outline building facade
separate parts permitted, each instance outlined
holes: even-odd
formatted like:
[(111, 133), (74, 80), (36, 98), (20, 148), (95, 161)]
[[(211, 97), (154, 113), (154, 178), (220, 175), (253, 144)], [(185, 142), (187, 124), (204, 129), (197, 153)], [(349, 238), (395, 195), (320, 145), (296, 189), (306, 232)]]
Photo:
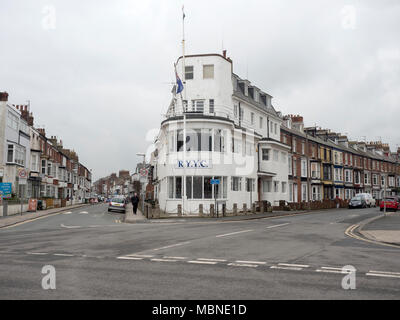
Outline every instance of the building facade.
[[(55, 205), (61, 205), (61, 200), (65, 200), (64, 205), (79, 203), (85, 202), (91, 195), (91, 171), (80, 163), (77, 155), (74, 151), (64, 148), (62, 144), (55, 136), (47, 137), (44, 128), (34, 128), (33, 117), (28, 105), (12, 105), (8, 103), (8, 93), (0, 92), (0, 176), (1, 182), (11, 182), (13, 197), (32, 198), (45, 198), (54, 199)], [(21, 184), (17, 174), (20, 169), (25, 169), (28, 174), (26, 183)]]
[(162, 211), (169, 213), (176, 213), (180, 210), (185, 214), (199, 214), (200, 205), (204, 213), (209, 213), (212, 207), (216, 205), (221, 209), (224, 203), (228, 211), (232, 211), (235, 205), (238, 210), (251, 207), (253, 203), (264, 200), (275, 203), (281, 200), (288, 200), (288, 153), (290, 148), (280, 141), (281, 118), (272, 105), (270, 95), (233, 73), (232, 61), (224, 55), (215, 54), (193, 55), (178, 58), (176, 65), (177, 72), (184, 81), (184, 90), (178, 95), (174, 94), (165, 119), (161, 124), (160, 132), (155, 144), (156, 148), (152, 158), (154, 186), (154, 193)]
[(226, 206), (227, 211), (246, 210), (267, 200), (272, 206), (282, 206), (282, 202), (289, 203), (314, 203), (338, 199), (348, 201), (357, 193), (369, 192), (378, 200), (387, 195), (396, 194), (400, 189), (399, 151), (392, 153), (387, 144), (349, 141), (347, 137), (329, 130), (315, 127), (304, 127), (303, 117), (299, 115), (284, 116), (272, 106), (272, 96), (233, 73), (233, 61), (224, 55), (214, 54), (189, 55), (176, 61), (176, 72), (183, 81), (183, 91), (177, 94), (174, 86), (172, 98), (155, 143), (155, 151), (151, 154), (152, 178), (151, 182), (155, 199), (163, 212), (170, 214), (182, 213), (189, 214), (210, 213), (212, 208)]
[[(283, 116), (283, 124), (281, 130), (281, 142), (291, 146), (289, 172), (289, 186), (290, 190), (289, 201), (295, 203), (326, 200), (332, 200), (338, 198), (348, 201), (358, 193), (371, 193), (375, 199), (379, 200), (386, 196), (397, 194), (400, 189), (400, 166), (399, 159), (400, 149), (395, 153), (390, 152), (389, 146), (381, 142), (365, 142), (349, 141), (347, 137), (329, 130), (312, 127), (304, 128), (303, 117), (296, 115)], [(297, 167), (300, 160), (300, 169)]]

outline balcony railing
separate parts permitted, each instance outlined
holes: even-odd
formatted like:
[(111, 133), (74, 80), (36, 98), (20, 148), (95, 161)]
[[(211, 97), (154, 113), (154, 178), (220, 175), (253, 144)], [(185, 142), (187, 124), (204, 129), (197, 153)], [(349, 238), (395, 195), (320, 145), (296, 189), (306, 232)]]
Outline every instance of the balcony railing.
[[(203, 116), (212, 117), (224, 118), (229, 120), (242, 127), (254, 129), (260, 129), (260, 118), (255, 116), (255, 112), (254, 115), (253, 122), (247, 118), (241, 118), (239, 115), (239, 109), (237, 115), (234, 114), (233, 106), (218, 105), (214, 105), (211, 111), (208, 105), (205, 105), (201, 108), (197, 108), (193, 106), (189, 105), (183, 113), (182, 106), (169, 107), (170, 108), (167, 114), (165, 114), (165, 118), (168, 119), (176, 117), (181, 117), (185, 113), (186, 115), (194, 117), (198, 116), (199, 117)], [(262, 129), (266, 129), (267, 113), (263, 118)]]

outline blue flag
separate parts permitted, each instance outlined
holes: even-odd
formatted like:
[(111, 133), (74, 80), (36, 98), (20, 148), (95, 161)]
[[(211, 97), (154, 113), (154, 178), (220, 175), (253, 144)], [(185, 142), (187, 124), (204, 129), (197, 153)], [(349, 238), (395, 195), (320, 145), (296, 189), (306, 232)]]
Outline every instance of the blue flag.
[(177, 73), (176, 74), (177, 89), (176, 93), (178, 94), (183, 91), (183, 87), (184, 89), (182, 82), (179, 77)]

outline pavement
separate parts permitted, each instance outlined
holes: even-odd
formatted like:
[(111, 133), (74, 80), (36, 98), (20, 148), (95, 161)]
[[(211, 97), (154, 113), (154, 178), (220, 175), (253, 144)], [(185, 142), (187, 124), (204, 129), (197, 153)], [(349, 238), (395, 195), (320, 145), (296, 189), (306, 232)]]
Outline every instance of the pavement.
[(367, 238), (376, 241), (391, 244), (400, 245), (400, 213), (387, 213), (386, 215), (382, 215), (371, 221), (364, 226), (359, 232), (360, 233)]
[(136, 214), (133, 213), (133, 208), (132, 203), (128, 203), (126, 206), (126, 210), (124, 222), (127, 223), (135, 223), (146, 222), (147, 220), (139, 208), (137, 210)]
[(74, 205), (66, 207), (49, 209), (45, 210), (41, 210), (34, 212), (23, 212), (21, 216), (21, 214), (17, 214), (9, 216), (4, 217), (0, 217), (0, 228), (11, 226), (17, 224), (36, 219), (49, 215), (56, 214), (62, 212), (67, 211), (84, 206), (86, 206), (89, 204), (76, 204), (78, 205)]
[[(236, 299), (240, 300), (255, 299), (391, 299), (398, 300), (400, 296), (400, 249), (360, 240), (345, 235), (345, 230), (352, 225), (380, 215), (379, 208), (346, 210), (338, 209), (315, 211), (309, 213), (233, 221), (193, 221), (189, 219), (164, 223), (122, 223), (125, 218), (124, 213), (108, 212), (106, 204), (98, 204), (68, 211), (0, 229), (0, 299), (157, 299), (161, 300), (180, 299)], [(43, 266), (54, 266), (56, 273), (56, 290), (46, 290), (42, 288)], [(343, 268), (350, 265), (356, 269), (356, 290), (344, 290), (342, 282), (347, 275)]]
[(191, 215), (185, 215), (178, 217), (163, 217), (159, 219), (150, 219), (146, 222), (155, 223), (159, 223), (182, 222), (219, 222), (217, 221), (223, 222), (236, 221), (249, 220), (253, 220), (267, 218), (275, 217), (296, 215), (297, 214), (311, 213), (314, 211), (273, 211), (275, 212), (253, 213), (249, 213), (246, 215), (229, 216), (209, 217), (202, 217)]

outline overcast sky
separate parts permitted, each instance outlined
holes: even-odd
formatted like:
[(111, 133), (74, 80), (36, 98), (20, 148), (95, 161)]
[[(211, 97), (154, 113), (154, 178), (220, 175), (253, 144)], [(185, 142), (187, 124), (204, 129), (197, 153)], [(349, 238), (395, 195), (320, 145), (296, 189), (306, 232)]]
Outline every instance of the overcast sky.
[(1, 46), (0, 91), (8, 91), (10, 104), (23, 104), (30, 100), (36, 127), (44, 125), (48, 136), (55, 135), (63, 140), (64, 146), (77, 151), (81, 162), (93, 171), (95, 179), (123, 169), (134, 170), (137, 162), (142, 160), (135, 153), (146, 151), (150, 143), (147, 139), (157, 131), (171, 98), (171, 84), (174, 80), (173, 63), (181, 53), (182, 25), (182, 3), (185, 7), (186, 54), (221, 53), (223, 47), (233, 60), (234, 72), (273, 96), (273, 105), (284, 114), (302, 114), (307, 126), (316, 125), (346, 134), (351, 138), (366, 141), (381, 139), (395, 149), (400, 142), (399, 118), (400, 112), (400, 0), (363, 0), (357, 1), (325, 0), (201, 1), (195, 0), (141, 1), (127, 0), (105, 1), (96, 0), (40, 1), (2, 0), (0, 15), (0, 40)]

